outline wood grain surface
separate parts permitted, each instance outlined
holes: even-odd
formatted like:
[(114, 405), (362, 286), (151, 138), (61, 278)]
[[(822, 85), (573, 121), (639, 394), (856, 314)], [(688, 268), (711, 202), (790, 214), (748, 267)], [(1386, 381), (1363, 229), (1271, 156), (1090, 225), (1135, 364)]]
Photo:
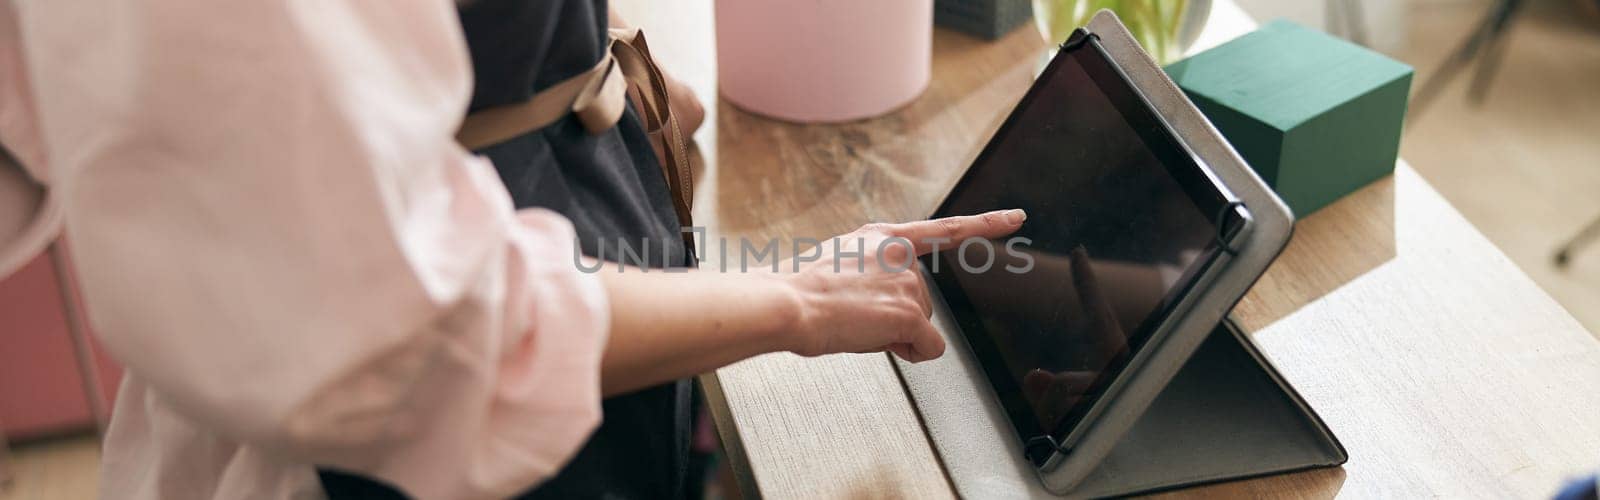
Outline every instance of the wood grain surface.
[[(1566, 475), (1600, 466), (1600, 345), (1403, 162), (1392, 177), (1375, 183), (1298, 223), (1294, 241), (1234, 313), (1264, 351), (1341, 438), (1353, 457), (1345, 467), (1220, 484), (1168, 493), (1174, 496), (1328, 497), (1342, 492), (1359, 496), (1547, 496)], [(867, 222), (909, 220), (928, 214), (1030, 82), (1044, 42), (1030, 29), (1020, 29), (994, 43), (935, 29), (933, 79), (926, 93), (903, 109), (880, 118), (838, 125), (796, 125), (748, 114), (717, 98), (711, 0), (658, 2), (622, 0), (615, 7), (649, 34), (652, 50), (668, 71), (687, 81), (708, 104), (707, 126), (698, 132), (696, 221), (708, 227), (710, 238), (779, 238), (786, 249), (795, 238), (825, 238)], [(815, 358), (772, 353), (702, 376), (717, 424), (746, 495), (770, 498), (940, 498), (954, 495), (901, 383), (884, 355), (844, 355)], [(1237, 12), (1231, 2), (1221, 1), (1219, 10)]]

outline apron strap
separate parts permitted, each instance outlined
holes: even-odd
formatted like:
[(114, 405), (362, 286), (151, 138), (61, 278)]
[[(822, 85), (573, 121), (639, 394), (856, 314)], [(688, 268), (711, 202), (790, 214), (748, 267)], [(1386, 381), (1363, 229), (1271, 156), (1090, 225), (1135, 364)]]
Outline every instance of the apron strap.
[[(628, 90), (643, 109), (645, 129), (651, 138), (669, 188), (673, 195), (674, 208), (682, 226), (692, 226), (691, 210), (693, 197), (692, 174), (686, 138), (671, 111), (665, 78), (651, 56), (643, 34), (638, 28), (610, 30), (611, 51), (630, 85)], [(683, 237), (688, 241), (692, 236), (686, 232)]]
[[(693, 195), (692, 174), (685, 137), (671, 112), (665, 78), (651, 57), (642, 32), (636, 28), (610, 30), (606, 53), (595, 66), (539, 92), (527, 101), (484, 109), (470, 114), (464, 120), (455, 138), (467, 149), (478, 149), (505, 141), (549, 125), (570, 113), (575, 114), (590, 134), (598, 134), (613, 127), (621, 117), (630, 95), (639, 104), (642, 120), (672, 195), (673, 207), (682, 226), (692, 226), (691, 211)], [(684, 234), (686, 242), (693, 236)]]
[(456, 140), (467, 149), (478, 149), (512, 139), (525, 133), (545, 127), (570, 113), (577, 113), (587, 129), (593, 134), (613, 126), (621, 114), (621, 105), (616, 105), (615, 98), (624, 96), (622, 72), (609, 52), (592, 68), (549, 87), (523, 102), (482, 109), (467, 116), (456, 133)]

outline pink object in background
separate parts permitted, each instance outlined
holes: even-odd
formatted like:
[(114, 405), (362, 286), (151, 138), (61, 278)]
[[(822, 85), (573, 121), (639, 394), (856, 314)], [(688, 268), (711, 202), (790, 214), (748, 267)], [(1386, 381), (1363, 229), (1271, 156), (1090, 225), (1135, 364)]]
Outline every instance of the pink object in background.
[(722, 96), (747, 111), (798, 122), (836, 122), (879, 116), (910, 102), (926, 88), (930, 77), (932, 28), (932, 0), (716, 0), (716, 20), (719, 81)]
[(11, 275), (0, 280), (0, 432), (15, 441), (53, 436), (96, 429), (105, 425), (121, 374), (120, 368), (107, 357), (90, 335), (70, 269), (57, 242)]

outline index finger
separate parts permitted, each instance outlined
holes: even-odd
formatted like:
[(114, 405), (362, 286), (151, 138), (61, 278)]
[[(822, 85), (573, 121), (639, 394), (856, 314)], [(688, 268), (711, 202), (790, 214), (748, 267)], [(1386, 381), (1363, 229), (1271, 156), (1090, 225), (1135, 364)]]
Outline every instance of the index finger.
[(996, 239), (1012, 234), (1020, 227), (1026, 218), (1026, 212), (1020, 209), (993, 211), (975, 215), (949, 217), (930, 220), (887, 225), (884, 229), (889, 235), (904, 238), (910, 241), (917, 255), (924, 255), (935, 248), (952, 248), (959, 245), (962, 241), (973, 238)]

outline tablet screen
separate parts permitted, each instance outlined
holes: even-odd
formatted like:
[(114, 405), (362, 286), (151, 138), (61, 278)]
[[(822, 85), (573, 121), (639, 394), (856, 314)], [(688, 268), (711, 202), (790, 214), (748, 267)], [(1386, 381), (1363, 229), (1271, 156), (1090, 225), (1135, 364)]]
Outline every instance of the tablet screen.
[(1179, 297), (1219, 252), (1216, 217), (1227, 204), (1225, 196), (1113, 66), (1094, 42), (1063, 51), (1049, 65), (939, 209), (935, 217), (1009, 208), (1025, 208), (1029, 218), (1012, 239), (940, 250), (923, 259), (963, 334), (974, 349), (1023, 440), (1046, 434), (1063, 441), (1166, 316)]

